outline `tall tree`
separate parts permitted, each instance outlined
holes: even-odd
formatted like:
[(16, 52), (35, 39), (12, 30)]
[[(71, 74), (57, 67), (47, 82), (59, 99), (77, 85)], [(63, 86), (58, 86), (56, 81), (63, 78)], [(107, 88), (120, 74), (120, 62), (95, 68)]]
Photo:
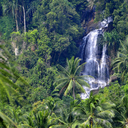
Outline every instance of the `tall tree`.
[(12, 15), (15, 20), (16, 26), (16, 30), (19, 31), (18, 18), (19, 4), (19, 0), (12, 0), (14, 1), (9, 0), (7, 1), (2, 2), (2, 3), (4, 7), (3, 11), (4, 9), (3, 13), (6, 15)]
[(32, 17), (32, 15), (35, 11), (36, 9), (34, 8), (37, 8), (38, 4), (39, 6), (40, 0), (22, 0), (21, 3), (20, 7), (23, 9), (23, 14), (24, 28), (24, 33), (26, 33), (27, 25), (27, 20), (26, 20), (30, 13), (30, 17)]
[(56, 81), (55, 83), (57, 84), (56, 88), (61, 88), (60, 93), (60, 94), (65, 90), (64, 94), (65, 96), (69, 93), (72, 88), (73, 90), (73, 96), (75, 100), (75, 91), (76, 89), (74, 88), (78, 88), (80, 91), (85, 93), (85, 91), (83, 87), (81, 86), (85, 86), (89, 87), (89, 85), (86, 81), (88, 80), (86, 78), (90, 76), (80, 76), (80, 72), (82, 71), (82, 67), (86, 64), (84, 63), (80, 65), (79, 64), (79, 63), (81, 59), (77, 58), (75, 60), (73, 56), (69, 61), (67, 58), (67, 67), (65, 68), (60, 65), (59, 66), (59, 67), (61, 71), (61, 73), (59, 77)]
[(62, 111), (61, 109), (60, 113), (60, 117), (59, 117), (56, 119), (58, 123), (57, 124), (52, 126), (52, 128), (76, 128), (79, 124), (79, 122), (78, 122), (74, 112), (71, 110), (70, 111), (64, 110)]
[[(52, 52), (51, 57), (55, 59), (53, 60), (51, 60), (54, 64), (58, 62), (63, 63), (66, 57), (68, 54), (68, 57), (70, 57), (76, 54), (78, 49), (77, 48), (75, 43), (79, 40), (80, 34), (82, 33), (82, 29), (79, 27), (80, 23), (80, 18), (79, 14), (75, 11), (75, 8), (73, 8), (71, 3), (67, 0), (43, 0), (41, 4), (42, 5), (39, 5), (36, 11), (33, 16), (33, 25), (39, 29), (39, 31), (41, 31), (43, 27), (49, 32), (47, 34), (48, 36), (52, 42), (52, 43), (48, 46), (52, 48)], [(64, 59), (63, 61), (59, 60), (61, 59)], [(75, 49), (74, 50), (74, 51), (71, 50)]]

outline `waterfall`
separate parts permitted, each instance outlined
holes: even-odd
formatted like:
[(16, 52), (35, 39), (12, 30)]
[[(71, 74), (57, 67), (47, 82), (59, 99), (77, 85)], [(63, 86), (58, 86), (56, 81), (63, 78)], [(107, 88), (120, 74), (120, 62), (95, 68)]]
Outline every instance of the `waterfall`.
[(92, 31), (86, 35), (83, 39), (83, 44), (81, 46), (81, 56), (82, 62), (86, 62), (84, 69), (82, 72), (82, 75), (89, 75), (93, 77), (87, 77), (87, 81), (90, 85), (90, 88), (88, 88), (84, 86), (83, 85), (84, 90), (85, 88), (86, 94), (82, 93), (81, 96), (82, 99), (88, 98), (91, 90), (95, 90), (99, 88), (100, 87), (102, 88), (106, 86), (109, 80), (109, 68), (107, 62), (108, 55), (107, 54), (107, 45), (103, 43), (101, 39), (103, 38), (103, 32), (106, 27), (108, 27), (108, 25), (111, 21), (112, 23), (112, 18), (110, 17), (107, 19), (106, 19), (100, 23), (100, 28)]

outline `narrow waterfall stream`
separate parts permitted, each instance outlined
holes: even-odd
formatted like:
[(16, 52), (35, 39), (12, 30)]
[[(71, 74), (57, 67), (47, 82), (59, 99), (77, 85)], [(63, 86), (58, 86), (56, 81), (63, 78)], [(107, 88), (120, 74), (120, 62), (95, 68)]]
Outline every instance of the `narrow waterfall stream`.
[(87, 80), (90, 85), (90, 88), (83, 86), (86, 92), (86, 94), (82, 93), (81, 96), (82, 99), (88, 98), (91, 90), (95, 90), (99, 88), (100, 87), (102, 88), (106, 86), (109, 80), (109, 68), (107, 62), (107, 60), (108, 56), (106, 52), (107, 52), (107, 45), (100, 41), (97, 40), (101, 40), (99, 39), (103, 38), (103, 34), (104, 28), (107, 28), (109, 23), (112, 22), (112, 18), (110, 16), (109, 18), (105, 20), (100, 23), (100, 28), (94, 30), (89, 33), (88, 34), (88, 35), (83, 38), (83, 44), (81, 46), (81, 56), (82, 62), (86, 62), (83, 72), (80, 74), (85, 75), (89, 75), (93, 77), (88, 77)]

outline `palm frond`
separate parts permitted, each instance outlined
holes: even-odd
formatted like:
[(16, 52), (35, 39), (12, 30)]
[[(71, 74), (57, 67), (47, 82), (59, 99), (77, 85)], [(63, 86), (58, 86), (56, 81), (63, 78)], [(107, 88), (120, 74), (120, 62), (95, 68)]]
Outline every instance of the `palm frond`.
[(0, 111), (0, 116), (4, 121), (10, 125), (15, 127), (18, 128), (18, 126), (7, 116), (1, 112)]
[(112, 111), (106, 110), (104, 111), (102, 111), (97, 114), (97, 116), (104, 118), (113, 118), (115, 115), (113, 111), (111, 110)]
[(83, 116), (82, 115), (84, 114), (85, 117), (86, 113), (85, 109), (82, 108), (82, 106), (78, 106), (80, 107), (75, 107), (74, 106), (73, 111), (77, 113), (77, 115)]
[(0, 80), (0, 87), (1, 85), (4, 89), (9, 99), (10, 102), (11, 100), (11, 98), (8, 90), (4, 83), (3, 84), (2, 80)]
[(121, 76), (121, 80), (124, 81), (124, 77), (126, 72), (126, 70), (124, 70)]
[(13, 87), (18, 88), (20, 87), (11, 81), (11, 80), (0, 74), (0, 77), (3, 82), (5, 81), (7, 85), (8, 84), (11, 85)]
[(86, 63), (86, 62), (82, 64), (78, 66), (78, 64), (74, 73), (74, 77), (76, 75), (78, 71), (81, 72), (82, 68)]
[(55, 89), (62, 87), (63, 87), (69, 83), (66, 81), (64, 81), (62, 82), (55, 87)]
[(77, 57), (74, 61), (74, 72), (76, 70), (78, 66), (80, 61), (82, 60), (78, 58)]
[(58, 67), (64, 75), (69, 76), (69, 72), (63, 67), (60, 65), (58, 65)]
[(1, 68), (9, 70), (10, 69), (5, 63), (1, 62), (0, 61), (0, 66)]
[(96, 118), (95, 121), (99, 124), (105, 128), (112, 128), (112, 124), (107, 120), (100, 118)]
[(126, 47), (127, 48), (120, 40), (120, 43), (124, 51), (127, 51)]
[(80, 85), (85, 86), (90, 88), (90, 86), (86, 81), (81, 79), (78, 79), (76, 80)]
[(6, 71), (7, 70), (1, 69), (0, 68), (0, 73), (4, 75), (5, 76), (10, 77), (14, 76), (13, 75)]
[(64, 94), (66, 96), (68, 92), (72, 89), (73, 85), (73, 80), (71, 79), (67, 88)]
[(68, 81), (70, 79), (67, 77), (63, 77), (65, 78), (60, 78), (55, 81), (53, 85), (58, 84), (65, 81)]
[(70, 74), (71, 74), (73, 63), (73, 58), (72, 56), (71, 60), (66, 59), (68, 60), (66, 61), (67, 63), (67, 67), (66, 68), (69, 73)]
[(91, 117), (90, 115), (86, 121), (85, 121), (80, 125), (81, 127), (90, 126), (90, 121)]
[(94, 108), (95, 108), (95, 107), (94, 103), (90, 103), (90, 107), (91, 109)]
[(59, 124), (57, 125), (53, 125), (48, 128), (66, 128), (66, 125)]
[(76, 87), (82, 91), (80, 92), (86, 93), (84, 89), (81, 84), (80, 84), (76, 81), (75, 80)]
[(113, 103), (111, 102), (104, 102), (106, 103), (102, 103), (100, 106), (105, 109), (111, 109), (117, 106)]
[(78, 121), (76, 121), (72, 124), (72, 128), (76, 128), (81, 125), (80, 124)]
[(60, 90), (59, 94), (61, 94), (63, 91), (64, 90), (67, 88), (68, 84), (68, 83)]
[(97, 105), (96, 110), (99, 112), (103, 111), (102, 107), (98, 106)]
[(27, 128), (25, 127), (30, 128), (35, 128), (31, 126), (30, 126), (27, 124), (22, 124), (18, 125), (18, 128)]

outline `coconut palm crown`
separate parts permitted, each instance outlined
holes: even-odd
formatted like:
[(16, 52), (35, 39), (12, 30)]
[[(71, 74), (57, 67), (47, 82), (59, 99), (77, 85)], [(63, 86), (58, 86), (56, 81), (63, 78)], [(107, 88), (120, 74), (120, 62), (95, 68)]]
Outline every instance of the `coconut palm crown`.
[(88, 80), (85, 78), (89, 77), (85, 75), (81, 76), (80, 75), (81, 70), (82, 72), (83, 66), (86, 64), (84, 63), (80, 65), (79, 66), (79, 61), (80, 63), (81, 59), (72, 57), (69, 61), (67, 58), (67, 64), (66, 68), (65, 68), (60, 65), (58, 66), (60, 70), (60, 74), (58, 79), (54, 82), (57, 84), (56, 89), (58, 88), (60, 89), (61, 87), (60, 94), (64, 91), (65, 91), (64, 94), (65, 96), (70, 92), (71, 88), (73, 92), (73, 96), (75, 100), (75, 88), (79, 89), (80, 91), (85, 93), (85, 91), (83, 87), (84, 86), (90, 87), (89, 86), (89, 85), (86, 81)]

